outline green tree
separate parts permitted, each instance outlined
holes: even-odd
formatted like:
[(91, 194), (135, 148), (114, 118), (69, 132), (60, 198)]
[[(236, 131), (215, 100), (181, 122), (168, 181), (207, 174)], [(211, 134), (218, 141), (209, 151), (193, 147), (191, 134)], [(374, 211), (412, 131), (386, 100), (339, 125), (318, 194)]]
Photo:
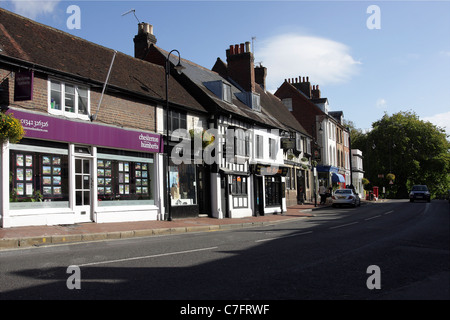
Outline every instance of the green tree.
[[(372, 129), (369, 133), (355, 135), (352, 147), (362, 150), (364, 154), (364, 163), (365, 175), (373, 186), (385, 187), (389, 197), (403, 198), (407, 197), (411, 186), (417, 184), (427, 184), (433, 195), (444, 193), (450, 188), (450, 144), (443, 129), (428, 122), (421, 121), (414, 112), (400, 112), (390, 116), (386, 114), (379, 120), (372, 124)], [(389, 184), (390, 180), (385, 177), (392, 173), (395, 177), (393, 184)]]

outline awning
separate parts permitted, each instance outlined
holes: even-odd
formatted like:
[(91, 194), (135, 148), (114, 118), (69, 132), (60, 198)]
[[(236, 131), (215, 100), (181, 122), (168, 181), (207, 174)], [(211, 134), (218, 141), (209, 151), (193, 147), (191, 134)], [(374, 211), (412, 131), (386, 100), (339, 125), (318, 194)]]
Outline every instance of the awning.
[(332, 182), (344, 183), (346, 182), (344, 176), (338, 173), (332, 173)]

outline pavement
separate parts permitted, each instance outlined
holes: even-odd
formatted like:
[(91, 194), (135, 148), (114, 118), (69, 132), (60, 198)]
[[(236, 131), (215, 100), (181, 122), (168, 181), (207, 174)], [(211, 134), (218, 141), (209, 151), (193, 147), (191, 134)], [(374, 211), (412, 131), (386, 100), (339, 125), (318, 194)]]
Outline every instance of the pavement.
[(304, 204), (290, 207), (283, 214), (273, 214), (255, 217), (218, 219), (207, 217), (202, 217), (181, 219), (177, 219), (170, 221), (147, 221), (131, 222), (109, 223), (86, 223), (70, 225), (40, 226), (34, 226), (7, 228), (0, 228), (0, 250), (34, 247), (53, 244), (74, 243), (88, 241), (97, 241), (113, 239), (120, 239), (184, 233), (191, 232), (205, 232), (214, 230), (240, 228), (259, 226), (276, 223), (287, 222), (291, 220), (313, 216), (313, 210), (320, 209), (328, 206), (331, 204), (313, 206), (315, 204)]

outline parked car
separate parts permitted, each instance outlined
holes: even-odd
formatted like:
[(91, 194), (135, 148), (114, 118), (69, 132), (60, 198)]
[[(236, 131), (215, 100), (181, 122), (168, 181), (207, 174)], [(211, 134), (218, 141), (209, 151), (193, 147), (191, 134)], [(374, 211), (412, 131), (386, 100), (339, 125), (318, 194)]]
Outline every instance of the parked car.
[(410, 202), (414, 202), (416, 200), (425, 200), (428, 202), (430, 202), (431, 198), (430, 197), (430, 193), (428, 187), (425, 185), (416, 185), (412, 187), (410, 194), (409, 193)]
[(358, 194), (352, 189), (339, 189), (334, 192), (334, 193), (332, 197), (332, 204), (334, 208), (338, 205), (350, 205), (354, 207), (362, 205), (361, 204), (361, 200)]

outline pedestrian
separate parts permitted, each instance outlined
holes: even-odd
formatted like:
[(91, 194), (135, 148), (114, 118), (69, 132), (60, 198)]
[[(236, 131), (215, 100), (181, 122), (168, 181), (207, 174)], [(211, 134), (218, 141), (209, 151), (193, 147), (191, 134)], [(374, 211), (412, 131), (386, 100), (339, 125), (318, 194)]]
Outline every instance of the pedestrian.
[(304, 203), (305, 195), (303, 189), (303, 188), (301, 185), (299, 188), (299, 194), (298, 194), (299, 196), (298, 203), (302, 204)]
[(321, 199), (320, 204), (325, 204), (326, 200), (326, 191), (327, 191), (324, 185), (320, 185), (319, 190), (319, 194)]

